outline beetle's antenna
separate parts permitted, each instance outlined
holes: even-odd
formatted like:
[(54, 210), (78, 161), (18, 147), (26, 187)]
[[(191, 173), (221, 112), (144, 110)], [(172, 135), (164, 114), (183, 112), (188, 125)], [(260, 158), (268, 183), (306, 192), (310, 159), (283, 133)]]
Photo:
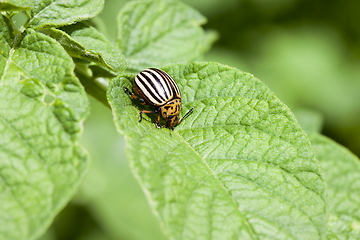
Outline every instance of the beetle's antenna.
[(179, 124), (193, 111), (194, 107), (193, 107), (180, 119)]

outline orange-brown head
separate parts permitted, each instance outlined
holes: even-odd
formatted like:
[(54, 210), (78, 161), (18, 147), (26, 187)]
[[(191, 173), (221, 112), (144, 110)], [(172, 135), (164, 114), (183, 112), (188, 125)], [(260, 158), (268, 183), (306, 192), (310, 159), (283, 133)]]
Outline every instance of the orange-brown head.
[(176, 98), (168, 102), (164, 105), (160, 107), (161, 115), (166, 121), (166, 126), (172, 129), (179, 123), (179, 116), (181, 109), (181, 99)]

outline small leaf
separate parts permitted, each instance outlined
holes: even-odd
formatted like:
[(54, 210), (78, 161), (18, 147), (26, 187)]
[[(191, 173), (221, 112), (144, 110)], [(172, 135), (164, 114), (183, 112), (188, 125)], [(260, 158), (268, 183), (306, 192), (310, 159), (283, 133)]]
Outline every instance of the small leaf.
[(77, 1), (73, 0), (69, 0), (65, 1), (61, 0), (33, 0), (34, 9), (30, 11), (30, 18), (29, 26), (35, 29), (50, 27), (58, 27), (72, 24), (76, 22), (85, 20), (93, 17), (100, 13), (103, 8), (104, 0), (81, 0)]
[(71, 57), (83, 59), (100, 64), (114, 72), (119, 72), (125, 70), (127, 64), (125, 58), (122, 54), (120, 50), (106, 39), (103, 35), (94, 28), (83, 23), (77, 23), (77, 24), (65, 27), (60, 30), (52, 28), (50, 29), (45, 29), (40, 32), (42, 32), (57, 40), (64, 48), (68, 53)]
[(320, 167), (307, 137), (288, 108), (262, 83), (251, 75), (227, 66), (215, 63), (171, 64), (163, 68), (178, 84), (183, 96), (182, 115), (195, 106), (193, 113), (173, 131), (166, 129), (157, 129), (154, 123), (146, 121), (138, 122), (139, 109), (133, 104), (133, 100), (125, 93), (124, 86), (131, 88), (135, 75), (131, 74), (123, 74), (111, 82), (108, 89), (108, 98), (113, 110), (113, 114), (118, 131), (125, 136), (129, 163), (165, 233), (172, 239), (324, 239), (326, 234), (327, 214), (327, 202), (325, 184)]
[(28, 29), (21, 40), (20, 35), (13, 36), (7, 19), (0, 15), (0, 43), (1, 47), (0, 64), (0, 213), (0, 239), (34, 239), (40, 236), (50, 224), (55, 216), (71, 198), (82, 180), (87, 169), (88, 159), (86, 152), (77, 142), (82, 130), (81, 125), (88, 113), (88, 101), (83, 88), (73, 73), (74, 65), (71, 58), (57, 42), (48, 36)]
[(184, 62), (191, 61), (195, 59), (204, 52), (207, 48), (203, 47), (205, 36), (204, 32), (200, 25), (205, 23), (206, 19), (199, 13), (190, 7), (178, 1), (162, 1), (157, 0), (153, 1), (134, 1), (128, 2), (120, 12), (118, 16), (118, 30), (117, 43), (119, 47), (128, 60), (129, 68), (136, 70), (142, 70), (148, 67), (159, 67), (168, 63)]
[(341, 145), (326, 137), (318, 133), (314, 133), (309, 135), (310, 140), (319, 160), (321, 166), (324, 172), (327, 185), (330, 205), (330, 217), (328, 227), (330, 231), (339, 236), (339, 239), (360, 239), (360, 162), (359, 158)]
[(32, 2), (28, 0), (1, 0), (0, 3), (0, 11), (23, 11), (32, 9)]

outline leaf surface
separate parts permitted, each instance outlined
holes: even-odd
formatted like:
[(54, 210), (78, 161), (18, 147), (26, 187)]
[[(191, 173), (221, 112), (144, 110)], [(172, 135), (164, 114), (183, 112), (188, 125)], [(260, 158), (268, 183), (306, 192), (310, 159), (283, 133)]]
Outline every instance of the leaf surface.
[(205, 46), (212, 41), (213, 35), (206, 35), (200, 25), (205, 23), (206, 19), (199, 13), (190, 7), (178, 1), (162, 1), (156, 0), (154, 1), (132, 1), (126, 4), (121, 10), (118, 16), (118, 30), (117, 43), (119, 47), (128, 60), (129, 68), (140, 71), (148, 67), (159, 67), (168, 63), (185, 62), (194, 60), (205, 51), (209, 48)]
[(1, 0), (0, 3), (0, 11), (19, 11), (30, 10), (32, 7), (32, 2), (28, 0)]
[(70, 56), (94, 62), (103, 66), (114, 72), (119, 72), (125, 70), (127, 65), (126, 61), (124, 56), (119, 49), (107, 40), (104, 35), (98, 31), (94, 28), (83, 23), (78, 23), (73, 25), (62, 28), (61, 30), (52, 28), (43, 30), (41, 31), (55, 39), (63, 46)]
[(74, 64), (61, 45), (51, 38), (31, 30), (26, 31), (22, 40), (14, 43), (14, 37), (6, 18), (0, 16), (0, 44), (1, 48), (0, 63), (0, 185), (0, 239), (34, 239), (40, 236), (50, 224), (55, 216), (72, 197), (84, 176), (88, 163), (87, 154), (77, 142), (82, 130), (82, 123), (88, 113), (88, 101), (83, 88), (77, 79), (73, 74)]
[[(125, 154), (125, 140), (117, 132), (113, 123), (113, 119), (109, 109), (96, 100), (90, 99), (91, 103), (91, 113), (84, 124), (84, 133), (80, 141), (83, 146), (88, 150), (91, 157), (91, 163), (89, 170), (77, 196), (77, 201), (81, 197), (80, 202), (85, 201), (95, 219), (100, 225), (101, 229), (114, 239), (149, 240), (166, 240), (152, 212), (142, 191), (131, 172), (128, 165)], [(106, 139), (106, 141), (99, 141), (99, 139)]]
[(86, 20), (91, 18), (95, 16), (100, 13), (103, 8), (104, 0), (69, 0), (65, 1), (61, 0), (33, 0), (34, 9), (30, 10), (30, 17), (29, 26), (35, 29), (43, 28), (48, 27), (58, 27), (72, 24), (76, 22)]
[(330, 206), (330, 215), (328, 227), (328, 230), (337, 235), (341, 239), (360, 239), (360, 162), (359, 158), (344, 147), (330, 139), (318, 133), (309, 134), (310, 139), (325, 175), (328, 190)]
[(135, 75), (123, 74), (110, 83), (108, 91), (108, 98), (113, 110), (114, 118), (118, 131), (126, 137), (128, 161), (165, 233), (172, 239), (324, 239), (326, 234), (327, 214), (327, 200), (324, 179), (317, 160), (307, 137), (288, 108), (262, 83), (252, 75), (227, 66), (215, 63), (171, 64), (163, 68), (178, 84), (183, 96), (182, 116), (193, 106), (195, 111), (172, 132), (167, 129), (157, 129), (154, 123), (146, 121), (138, 122), (139, 109), (125, 92), (123, 86), (131, 88)]

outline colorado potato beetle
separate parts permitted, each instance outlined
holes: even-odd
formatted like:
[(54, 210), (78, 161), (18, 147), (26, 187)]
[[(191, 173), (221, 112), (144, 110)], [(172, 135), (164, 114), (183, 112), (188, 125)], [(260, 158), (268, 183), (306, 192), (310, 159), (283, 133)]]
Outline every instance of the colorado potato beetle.
[(157, 108), (153, 111), (145, 110), (140, 110), (139, 117), (139, 122), (141, 122), (143, 113), (159, 114), (155, 125), (159, 128), (161, 128), (160, 121), (160, 116), (166, 120), (166, 125), (162, 127), (167, 127), (173, 130), (175, 126), (181, 123), (183, 119), (187, 117), (191, 113), (194, 108), (190, 109), (185, 115), (184, 117), (179, 120), (179, 116), (181, 109), (181, 100), (182, 98), (181, 93), (175, 81), (165, 72), (159, 69), (154, 68), (150, 68), (142, 71), (136, 76), (133, 87), (134, 93), (129, 90), (128, 88), (124, 87), (125, 91), (133, 98), (139, 101), (143, 105), (147, 104)]

